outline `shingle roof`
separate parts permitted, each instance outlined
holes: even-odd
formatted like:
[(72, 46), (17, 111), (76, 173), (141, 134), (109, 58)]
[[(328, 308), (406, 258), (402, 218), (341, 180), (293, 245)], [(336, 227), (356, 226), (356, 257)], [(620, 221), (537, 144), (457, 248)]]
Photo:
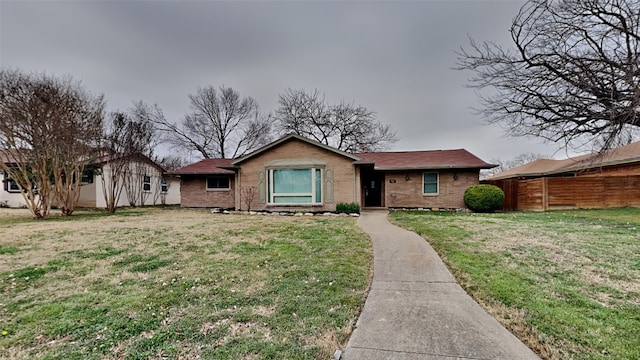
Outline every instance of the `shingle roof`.
[(170, 174), (181, 175), (195, 175), (200, 174), (204, 175), (209, 174), (235, 174), (234, 170), (230, 170), (227, 168), (233, 167), (231, 163), (234, 159), (205, 159), (176, 170), (170, 172)]
[(640, 142), (636, 142), (631, 144), (618, 148), (608, 150), (601, 154), (597, 153), (588, 154), (566, 159), (557, 160), (551, 159), (539, 159), (529, 163), (510, 169), (487, 178), (486, 180), (498, 180), (510, 178), (525, 177), (533, 177), (560, 174), (586, 170), (595, 168), (640, 162)]
[(10, 157), (7, 150), (0, 149), (0, 162), (5, 163), (12, 163), (13, 161)]
[(450, 169), (473, 168), (481, 169), (484, 168), (491, 168), (497, 166), (485, 162), (474, 155), (463, 149), (456, 149), (454, 150), (416, 151), (394, 152), (360, 153), (355, 155), (367, 162), (373, 162), (375, 170), (400, 170), (423, 169)]
[(299, 140), (335, 153), (353, 160), (356, 165), (373, 164), (376, 170), (403, 170), (426, 169), (456, 169), (471, 168), (476, 169), (491, 168), (497, 166), (485, 162), (474, 155), (463, 149), (449, 150), (421, 151), (387, 152), (358, 153), (354, 154), (342, 151), (327, 145), (293, 134), (289, 134), (245, 156), (235, 159), (206, 159), (171, 172), (171, 174), (234, 174), (233, 169), (249, 158), (270, 150), (286, 141)]

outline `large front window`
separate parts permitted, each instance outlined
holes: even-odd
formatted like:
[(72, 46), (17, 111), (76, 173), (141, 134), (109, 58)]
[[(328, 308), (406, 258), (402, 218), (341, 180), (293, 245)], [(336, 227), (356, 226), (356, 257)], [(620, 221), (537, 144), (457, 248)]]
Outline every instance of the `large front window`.
[(292, 205), (301, 204), (322, 204), (322, 173), (321, 169), (313, 168), (305, 168), (303, 169), (270, 169), (268, 172), (268, 204), (275, 204)]

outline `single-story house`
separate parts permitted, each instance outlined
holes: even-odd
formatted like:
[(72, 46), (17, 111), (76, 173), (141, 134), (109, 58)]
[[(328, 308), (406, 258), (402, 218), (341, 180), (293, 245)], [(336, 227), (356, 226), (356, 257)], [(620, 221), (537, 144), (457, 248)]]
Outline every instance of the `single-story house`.
[(335, 211), (337, 203), (356, 203), (365, 208), (464, 208), (463, 193), (468, 187), (479, 183), (479, 170), (495, 167), (463, 149), (450, 150), (361, 153), (355, 155), (291, 133), (245, 156), (235, 159), (205, 159), (172, 172), (181, 179), (181, 207), (227, 208), (275, 211)]
[(640, 206), (640, 141), (600, 153), (587, 154), (562, 160), (547, 159), (539, 159), (494, 175), (482, 181), (501, 187), (505, 192), (505, 201), (504, 210), (532, 210), (543, 211), (553, 209), (633, 207)]
[[(137, 206), (143, 205), (170, 204), (176, 205), (180, 203), (180, 180), (174, 176), (168, 176), (162, 167), (143, 155), (138, 155), (127, 158), (127, 164), (130, 176), (135, 178), (131, 183), (130, 194), (123, 188), (117, 207), (128, 206), (133, 203)], [(102, 176), (106, 174), (104, 186), (109, 187), (109, 175), (111, 171), (109, 160), (111, 156), (104, 156), (97, 159), (90, 165), (86, 167), (81, 180), (81, 187), (78, 206), (90, 208), (106, 208), (106, 204), (103, 191)], [(3, 186), (0, 192), (0, 206), (17, 207), (26, 207), (20, 186), (13, 181), (8, 174), (0, 170), (0, 176)], [(0, 161), (11, 165), (12, 161), (5, 151), (0, 151)]]
[[(167, 175), (166, 169), (142, 154), (137, 154), (126, 157), (127, 172), (129, 179), (125, 184), (116, 207), (130, 206), (159, 205), (176, 205), (180, 203), (180, 180), (174, 176)], [(106, 204), (103, 187), (110, 188), (111, 161), (114, 155), (105, 155), (95, 160), (83, 171), (82, 183), (78, 207), (95, 208), (106, 208)], [(102, 178), (104, 176), (104, 185)]]

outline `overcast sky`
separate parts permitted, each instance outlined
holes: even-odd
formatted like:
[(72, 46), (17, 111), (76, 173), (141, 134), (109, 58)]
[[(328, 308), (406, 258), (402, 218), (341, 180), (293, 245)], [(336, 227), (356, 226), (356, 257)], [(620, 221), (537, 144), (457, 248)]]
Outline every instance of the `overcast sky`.
[(276, 109), (279, 94), (288, 88), (325, 92), (328, 102), (353, 102), (375, 111), (380, 122), (392, 124), (401, 140), (391, 150), (467, 149), (486, 161), (498, 158), (507, 160), (527, 151), (564, 157), (566, 153), (553, 144), (545, 144), (536, 139), (506, 138), (499, 126), (486, 124), (470, 109), (478, 103), (475, 91), (464, 87), (470, 73), (453, 70), (456, 59), (455, 50), (468, 43), (467, 36), (508, 44), (510, 23), (524, 1), (497, 1), (319, 2), (297, 1), (275, 2), (152, 1), (0, 1), (0, 65), (32, 72), (44, 72), (58, 76), (68, 74), (77, 79), (92, 93), (105, 95), (109, 110), (126, 109), (136, 100), (159, 104), (169, 119), (178, 121), (189, 109), (188, 95), (200, 87), (225, 85), (257, 100), (263, 112)]

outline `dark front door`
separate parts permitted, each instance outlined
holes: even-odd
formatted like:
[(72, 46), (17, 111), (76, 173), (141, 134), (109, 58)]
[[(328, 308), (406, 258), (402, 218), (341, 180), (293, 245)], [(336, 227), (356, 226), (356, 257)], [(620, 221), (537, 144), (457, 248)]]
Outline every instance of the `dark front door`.
[(364, 207), (382, 207), (382, 194), (383, 176), (375, 174), (372, 174), (366, 178), (363, 183), (364, 195)]

